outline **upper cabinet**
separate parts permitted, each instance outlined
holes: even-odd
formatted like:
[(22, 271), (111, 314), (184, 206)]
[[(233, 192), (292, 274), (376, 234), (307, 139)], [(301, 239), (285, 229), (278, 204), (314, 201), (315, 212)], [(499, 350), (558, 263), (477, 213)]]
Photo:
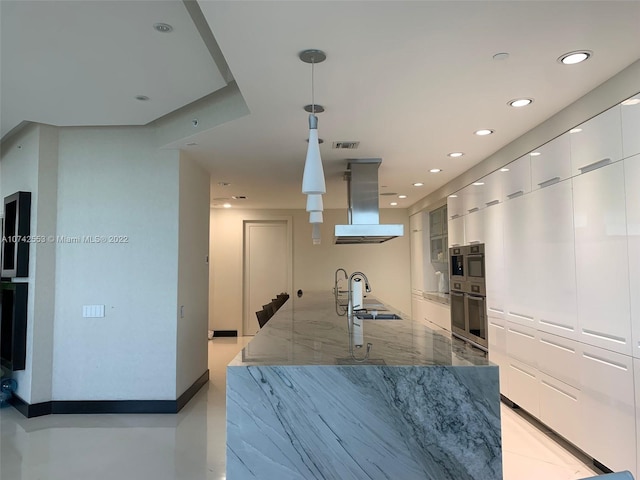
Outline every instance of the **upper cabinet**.
[(606, 164), (615, 162), (623, 158), (622, 149), (621, 105), (617, 105), (571, 130), (570, 135), (572, 175), (581, 175)]
[(545, 187), (566, 179), (571, 176), (571, 151), (570, 134), (566, 133), (544, 145), (536, 149), (530, 153), (532, 184), (534, 190)]
[(482, 185), (483, 197), (482, 201), (484, 206), (487, 207), (495, 205), (504, 201), (503, 182), (505, 176), (508, 172), (501, 169), (490, 174), (479, 181), (485, 184)]
[(460, 216), (464, 214), (462, 192), (462, 190), (450, 195), (447, 199), (447, 213), (449, 220)]
[(515, 198), (531, 191), (531, 166), (530, 157), (528, 154), (506, 165), (504, 168), (498, 171), (505, 174), (502, 182), (504, 195), (507, 200)]
[(464, 214), (472, 213), (484, 207), (483, 196), (484, 192), (483, 190), (484, 184), (482, 180), (479, 180), (466, 187), (462, 190), (463, 208)]
[(640, 94), (623, 102), (621, 106), (622, 118), (622, 127), (623, 157), (626, 158), (640, 153)]

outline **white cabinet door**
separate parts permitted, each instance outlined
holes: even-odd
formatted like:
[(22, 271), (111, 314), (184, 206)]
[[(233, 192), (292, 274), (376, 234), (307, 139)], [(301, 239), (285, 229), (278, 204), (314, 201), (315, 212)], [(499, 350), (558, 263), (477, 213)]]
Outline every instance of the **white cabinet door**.
[(448, 237), (449, 247), (455, 246), (459, 246), (464, 244), (464, 217), (460, 216), (449, 220), (448, 225)]
[(464, 216), (464, 224), (465, 244), (484, 243), (485, 238), (484, 229), (485, 225), (484, 216), (484, 209), (482, 210), (477, 210)]
[(463, 200), (463, 192), (462, 190), (448, 196), (447, 201), (447, 214), (450, 219), (458, 217), (465, 213), (464, 209)]
[(579, 336), (579, 341), (630, 355), (632, 351), (629, 287), (629, 262), (626, 229), (623, 162), (619, 162), (573, 178), (577, 292)]
[(504, 186), (505, 176), (508, 172), (498, 170), (480, 180), (484, 185), (482, 186), (483, 194), (483, 206), (488, 207), (504, 201), (505, 199), (503, 190)]
[(539, 343), (538, 337), (538, 333), (535, 329), (507, 321), (506, 324), (507, 352), (509, 359), (515, 359), (537, 368)]
[(480, 180), (466, 187), (462, 191), (463, 214), (471, 213), (483, 207), (484, 207), (484, 181)]
[(575, 388), (580, 388), (580, 371), (582, 350), (579, 344), (574, 340), (558, 336), (544, 332), (538, 332), (537, 366), (540, 371), (558, 380)]
[(633, 99), (638, 101), (638, 103), (623, 104), (621, 105), (622, 121), (623, 159), (640, 153), (640, 95), (636, 95)]
[(509, 358), (509, 366), (507, 372), (508, 380), (509, 399), (513, 401), (532, 415), (538, 418), (540, 417), (539, 410), (539, 374), (538, 370), (513, 358)]
[(508, 164), (504, 168), (509, 170), (504, 172), (503, 189), (504, 195), (508, 200), (531, 191), (531, 166), (530, 157), (528, 154)]
[(530, 194), (532, 205), (528, 220), (532, 225), (532, 244), (529, 253), (536, 269), (535, 278), (536, 287), (535, 292), (536, 303), (535, 313), (536, 321), (540, 330), (571, 338), (577, 338), (577, 312), (575, 262), (575, 249), (571, 182), (566, 180), (535, 191)]
[(422, 228), (418, 229), (421, 225), (414, 221), (412, 226), (412, 220), (417, 216), (422, 216), (420, 214), (410, 217), (410, 226), (411, 268), (411, 282), (412, 290), (422, 292), (424, 288), (424, 244), (423, 246), (424, 238)]
[(570, 133), (572, 175), (581, 175), (603, 163), (612, 163), (622, 159), (622, 141), (621, 106), (617, 105), (573, 129), (574, 133)]
[(505, 321), (501, 318), (492, 317), (490, 314), (488, 317), (488, 355), (491, 362), (499, 366), (500, 393), (505, 396), (509, 397), (508, 388), (508, 374), (509, 363), (507, 355), (507, 342)]
[(532, 187), (535, 190), (569, 178), (571, 175), (571, 157), (570, 134), (566, 133), (535, 150), (530, 155), (531, 159)]
[(580, 417), (581, 397), (581, 392), (577, 389), (541, 372), (540, 373), (540, 390), (539, 394), (540, 410), (540, 420), (553, 430), (561, 435), (575, 445), (581, 447)]
[(636, 454), (635, 409), (633, 363), (632, 357), (587, 345), (582, 345), (581, 372), (581, 428), (582, 448), (587, 454), (614, 471), (635, 469), (637, 464)]
[(485, 229), (484, 227), (485, 247), (485, 274), (486, 278), (485, 282), (487, 298), (487, 309), (489, 315), (504, 317), (505, 283), (505, 276), (503, 228), (503, 215), (505, 204), (500, 203), (487, 208), (484, 211)]
[(537, 269), (531, 246), (534, 233), (534, 226), (530, 219), (536, 215), (531, 211), (532, 203), (530, 199), (532, 195), (525, 195), (505, 202), (504, 207), (504, 258), (506, 287), (505, 310), (506, 318), (512, 322), (530, 326), (534, 326), (535, 322), (534, 313), (537, 300), (535, 278)]
[[(635, 412), (636, 422), (636, 433), (637, 439), (636, 443), (640, 451), (640, 359), (633, 359), (634, 366), (635, 388), (635, 404), (636, 408)], [(640, 476), (640, 454), (638, 454), (636, 471), (635, 474), (635, 478), (639, 478), (637, 477)]]
[(633, 348), (633, 356), (640, 359), (640, 295), (637, 294), (640, 292), (640, 154), (624, 160), (626, 203), (627, 235), (629, 254), (629, 258), (630, 292), (636, 292), (631, 297), (631, 308)]

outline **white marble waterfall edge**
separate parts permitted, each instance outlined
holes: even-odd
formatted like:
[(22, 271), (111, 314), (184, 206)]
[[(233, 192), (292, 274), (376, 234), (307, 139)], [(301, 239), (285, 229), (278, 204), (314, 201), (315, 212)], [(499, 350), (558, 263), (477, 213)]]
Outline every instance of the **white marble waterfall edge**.
[(227, 370), (227, 480), (259, 479), (315, 479), (358, 480), (365, 479), (502, 480), (502, 472), (498, 369), (494, 366), (351, 366), (308, 365), (304, 366), (230, 366)]

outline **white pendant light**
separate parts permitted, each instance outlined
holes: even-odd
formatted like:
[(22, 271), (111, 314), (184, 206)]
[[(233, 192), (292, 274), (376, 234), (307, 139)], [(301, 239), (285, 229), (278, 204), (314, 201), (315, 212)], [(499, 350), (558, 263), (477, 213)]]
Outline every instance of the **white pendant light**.
[(318, 134), (318, 120), (315, 115), (314, 82), (314, 64), (323, 62), (327, 57), (322, 51), (313, 49), (304, 51), (299, 54), (299, 58), (306, 63), (311, 63), (312, 67), (312, 108), (309, 117), (309, 134), (308, 147), (304, 170), (302, 186), (302, 193), (307, 194), (322, 194), (326, 193), (326, 188), (323, 168), (320, 154)]
[(314, 245), (318, 245), (321, 243), (320, 224), (316, 223), (312, 224), (312, 241)]
[(314, 224), (318, 224), (323, 223), (323, 213), (321, 212), (310, 212), (309, 215), (309, 223)]
[(311, 194), (307, 196), (306, 212), (323, 212), (323, 202), (321, 194)]

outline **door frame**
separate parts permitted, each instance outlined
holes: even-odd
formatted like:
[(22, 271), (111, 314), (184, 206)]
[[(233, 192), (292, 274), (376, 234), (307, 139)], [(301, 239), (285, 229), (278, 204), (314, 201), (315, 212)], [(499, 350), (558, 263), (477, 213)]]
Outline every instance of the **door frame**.
[[(250, 219), (243, 219), (242, 250), (242, 306), (241, 335), (246, 335), (245, 326), (248, 315), (256, 314), (250, 311), (249, 304), (248, 262), (246, 261), (247, 249), (247, 227), (251, 224), (285, 224), (287, 229), (287, 288), (289, 295), (293, 295), (293, 216), (280, 216), (266, 215), (264, 216), (256, 216)], [(273, 292), (277, 294), (282, 292)]]

